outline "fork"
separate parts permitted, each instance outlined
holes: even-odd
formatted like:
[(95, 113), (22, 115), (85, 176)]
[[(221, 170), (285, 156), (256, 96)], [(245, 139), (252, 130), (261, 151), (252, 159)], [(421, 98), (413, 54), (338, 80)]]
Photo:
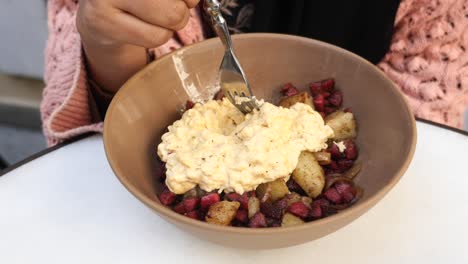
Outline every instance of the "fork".
[(225, 49), (225, 53), (219, 70), (220, 84), (221, 89), (230, 102), (239, 109), (242, 113), (246, 114), (251, 112), (255, 109), (260, 109), (256, 99), (252, 97), (252, 93), (245, 74), (236, 56), (232, 46), (232, 42), (226, 21), (220, 11), (220, 3), (216, 0), (204, 0), (204, 8), (210, 17), (214, 29), (223, 44)]

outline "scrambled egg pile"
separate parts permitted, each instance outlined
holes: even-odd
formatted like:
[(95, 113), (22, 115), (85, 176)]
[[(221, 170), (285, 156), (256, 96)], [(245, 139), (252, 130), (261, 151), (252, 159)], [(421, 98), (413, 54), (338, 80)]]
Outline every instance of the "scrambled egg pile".
[(221, 101), (212, 100), (202, 104), (196, 104), (195, 107), (185, 112), (182, 118), (169, 127), (169, 131), (162, 136), (162, 142), (158, 147), (158, 154), (162, 161), (166, 162), (167, 172), (166, 184), (173, 193), (182, 194), (197, 186), (208, 192), (215, 190), (242, 193), (256, 189), (258, 185), (283, 178), (286, 182), (297, 165), (299, 156), (302, 151), (317, 152), (327, 147), (326, 141), (334, 135), (332, 129), (326, 125), (320, 114), (307, 105), (299, 103), (288, 109), (276, 106), (269, 103), (262, 103), (260, 109), (244, 116), (240, 111), (225, 98)]

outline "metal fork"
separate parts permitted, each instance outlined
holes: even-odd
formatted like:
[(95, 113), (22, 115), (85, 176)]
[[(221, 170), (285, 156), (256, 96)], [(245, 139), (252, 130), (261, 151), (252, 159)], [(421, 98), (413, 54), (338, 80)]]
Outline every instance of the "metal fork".
[(245, 74), (233, 50), (231, 37), (228, 28), (227, 24), (220, 11), (220, 3), (216, 0), (204, 0), (204, 7), (205, 10), (211, 18), (213, 28), (221, 40), (225, 48), (225, 53), (219, 70), (220, 86), (224, 94), (239, 110), (245, 114), (249, 113), (255, 109), (259, 109), (257, 102), (252, 96), (252, 93)]

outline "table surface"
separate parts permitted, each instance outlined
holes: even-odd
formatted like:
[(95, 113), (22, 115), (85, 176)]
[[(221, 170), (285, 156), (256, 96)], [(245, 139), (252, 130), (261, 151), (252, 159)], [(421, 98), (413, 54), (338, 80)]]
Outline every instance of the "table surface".
[(306, 244), (284, 249), (257, 251), (227, 248), (197, 239), (166, 222), (143, 205), (124, 189), (113, 174), (106, 160), (101, 136), (93, 136), (55, 150), (23, 165), (0, 178), (0, 263), (177, 263), (181, 262), (198, 263), (325, 263), (468, 263), (468, 229), (466, 224), (468, 217), (468, 137), (442, 128), (418, 122), (418, 143), (414, 161), (404, 177), (385, 198), (367, 213), (349, 225), (326, 237)]

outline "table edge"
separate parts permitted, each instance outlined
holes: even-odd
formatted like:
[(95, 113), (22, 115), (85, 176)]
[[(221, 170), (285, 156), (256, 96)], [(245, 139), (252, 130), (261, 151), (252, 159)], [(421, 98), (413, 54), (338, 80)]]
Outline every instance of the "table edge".
[[(71, 139), (63, 142), (52, 147), (43, 150), (12, 165), (0, 172), (0, 177), (1, 177), (25, 164), (43, 156), (56, 150), (73, 143), (99, 133), (90, 132)], [(416, 121), (451, 131), (468, 137), (468, 131), (463, 130), (438, 123), (425, 119), (420, 118), (416, 118)]]
[(97, 134), (96, 132), (90, 132), (84, 134), (65, 141), (56, 145), (53, 146), (45, 149), (22, 160), (11, 165), (5, 169), (1, 171), (0, 172), (0, 177), (1, 177), (18, 168), (34, 160), (52, 152), (63, 147), (91, 136)]

